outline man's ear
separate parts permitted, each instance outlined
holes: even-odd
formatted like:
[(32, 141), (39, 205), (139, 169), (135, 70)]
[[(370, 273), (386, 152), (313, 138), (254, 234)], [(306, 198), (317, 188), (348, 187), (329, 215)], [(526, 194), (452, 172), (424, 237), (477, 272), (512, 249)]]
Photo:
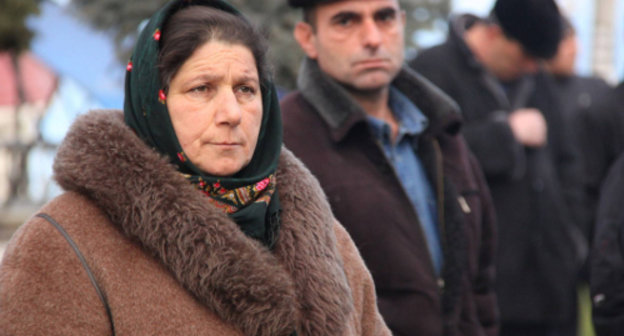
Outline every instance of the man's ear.
[(316, 36), (312, 26), (305, 22), (298, 22), (295, 27), (293, 34), (295, 39), (308, 57), (312, 59), (316, 59), (318, 55), (315, 42)]
[(404, 28), (406, 24), (406, 11), (402, 9), (401, 11), (400, 9), (400, 13), (401, 23)]

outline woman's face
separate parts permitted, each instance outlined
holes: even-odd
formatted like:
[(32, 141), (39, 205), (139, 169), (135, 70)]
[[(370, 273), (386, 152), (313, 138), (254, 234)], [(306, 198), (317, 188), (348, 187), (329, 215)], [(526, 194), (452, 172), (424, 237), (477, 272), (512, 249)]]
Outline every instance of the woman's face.
[(229, 176), (238, 172), (251, 161), (258, 139), (262, 117), (262, 98), (258, 73), (253, 55), (247, 47), (236, 44), (229, 44), (217, 40), (208, 42), (200, 47), (186, 60), (170, 83), (167, 99), (167, 105), (176, 135), (188, 159), (205, 173), (217, 176)]

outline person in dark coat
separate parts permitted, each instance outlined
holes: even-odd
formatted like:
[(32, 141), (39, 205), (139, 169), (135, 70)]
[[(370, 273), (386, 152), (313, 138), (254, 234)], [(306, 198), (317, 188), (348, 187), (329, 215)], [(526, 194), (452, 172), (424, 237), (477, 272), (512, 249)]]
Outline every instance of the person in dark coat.
[(499, 225), (499, 246), (497, 258), (497, 291), (501, 312), (501, 335), (573, 335), (575, 327), (575, 289), (577, 273), (586, 253), (587, 245), (574, 221), (578, 217), (571, 212), (580, 203), (581, 195), (577, 182), (579, 171), (578, 157), (567, 139), (558, 100), (554, 92), (552, 78), (539, 70), (539, 61), (554, 56), (561, 37), (560, 14), (554, 0), (497, 0), (488, 19), (464, 14), (451, 19), (448, 39), (442, 44), (421, 52), (409, 65), (432, 81), (458, 103), (465, 121), (464, 135), (483, 168), (492, 193)]
[(579, 135), (581, 151), (585, 165), (584, 181), (587, 189), (588, 198), (593, 214), (597, 215), (597, 203), (600, 196), (600, 191), (609, 170), (616, 160), (624, 150), (624, 104), (624, 81), (616, 87), (611, 89), (595, 104), (585, 113), (580, 116), (580, 122), (583, 126), (580, 130)]
[(396, 0), (358, 1), (313, 1), (291, 0), (290, 5), (303, 8), (304, 20), (296, 25), (294, 35), (306, 54), (298, 78), (298, 90), (285, 97), (281, 103), (284, 122), (284, 143), (300, 158), (319, 180), (327, 195), (335, 215), (352, 236), (372, 274), (376, 286), (380, 311), (394, 335), (497, 335), (498, 311), (493, 288), (496, 227), (492, 202), (480, 168), (460, 133), (461, 121), (455, 104), (435, 86), (403, 65), (405, 15)]
[[(564, 17), (562, 21), (563, 33), (563, 38), (558, 47), (556, 55), (545, 63), (546, 69), (554, 78), (555, 89), (562, 105), (563, 117), (564, 122), (569, 126), (569, 140), (580, 152), (583, 172), (589, 172), (594, 164), (584, 159), (593, 153), (593, 146), (586, 145), (589, 140), (587, 118), (594, 118), (589, 113), (599, 113), (594, 111), (598, 108), (611, 90), (611, 86), (602, 78), (594, 76), (586, 76), (576, 75), (575, 64), (578, 48), (576, 32), (570, 21)], [(584, 191), (585, 206), (581, 209), (580, 225), (587, 242), (592, 242), (593, 230), (593, 225), (598, 197), (595, 182), (587, 178), (593, 174), (584, 173), (579, 181)], [(582, 278), (587, 280), (587, 275), (584, 269)], [(584, 153), (587, 149), (591, 152)]]
[(619, 157), (610, 169), (601, 192), (597, 214), (595, 238), (590, 257), (590, 289), (592, 297), (593, 319), (596, 336), (614, 336), (621, 335), (624, 328), (624, 208), (622, 204), (622, 195), (624, 195), (624, 152)]

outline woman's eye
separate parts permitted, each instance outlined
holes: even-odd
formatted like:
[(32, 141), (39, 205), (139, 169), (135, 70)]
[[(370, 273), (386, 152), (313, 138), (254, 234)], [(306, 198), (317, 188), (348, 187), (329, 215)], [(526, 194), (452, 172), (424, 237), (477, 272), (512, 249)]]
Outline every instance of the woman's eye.
[(199, 85), (201, 86), (194, 87), (191, 89), (190, 90), (191, 93), (199, 93), (206, 92), (208, 88), (204, 85)]
[(242, 85), (237, 88), (237, 89), (240, 93), (248, 95), (252, 95), (256, 93), (256, 89), (253, 87), (246, 85)]

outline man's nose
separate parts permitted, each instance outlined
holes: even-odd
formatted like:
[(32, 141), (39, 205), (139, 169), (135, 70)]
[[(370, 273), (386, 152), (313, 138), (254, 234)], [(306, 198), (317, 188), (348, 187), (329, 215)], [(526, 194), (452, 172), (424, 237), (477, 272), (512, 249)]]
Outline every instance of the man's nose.
[(382, 31), (374, 19), (368, 19), (363, 21), (361, 35), (362, 33), (362, 38), (364, 46), (370, 48), (376, 49), (381, 43), (383, 39)]

